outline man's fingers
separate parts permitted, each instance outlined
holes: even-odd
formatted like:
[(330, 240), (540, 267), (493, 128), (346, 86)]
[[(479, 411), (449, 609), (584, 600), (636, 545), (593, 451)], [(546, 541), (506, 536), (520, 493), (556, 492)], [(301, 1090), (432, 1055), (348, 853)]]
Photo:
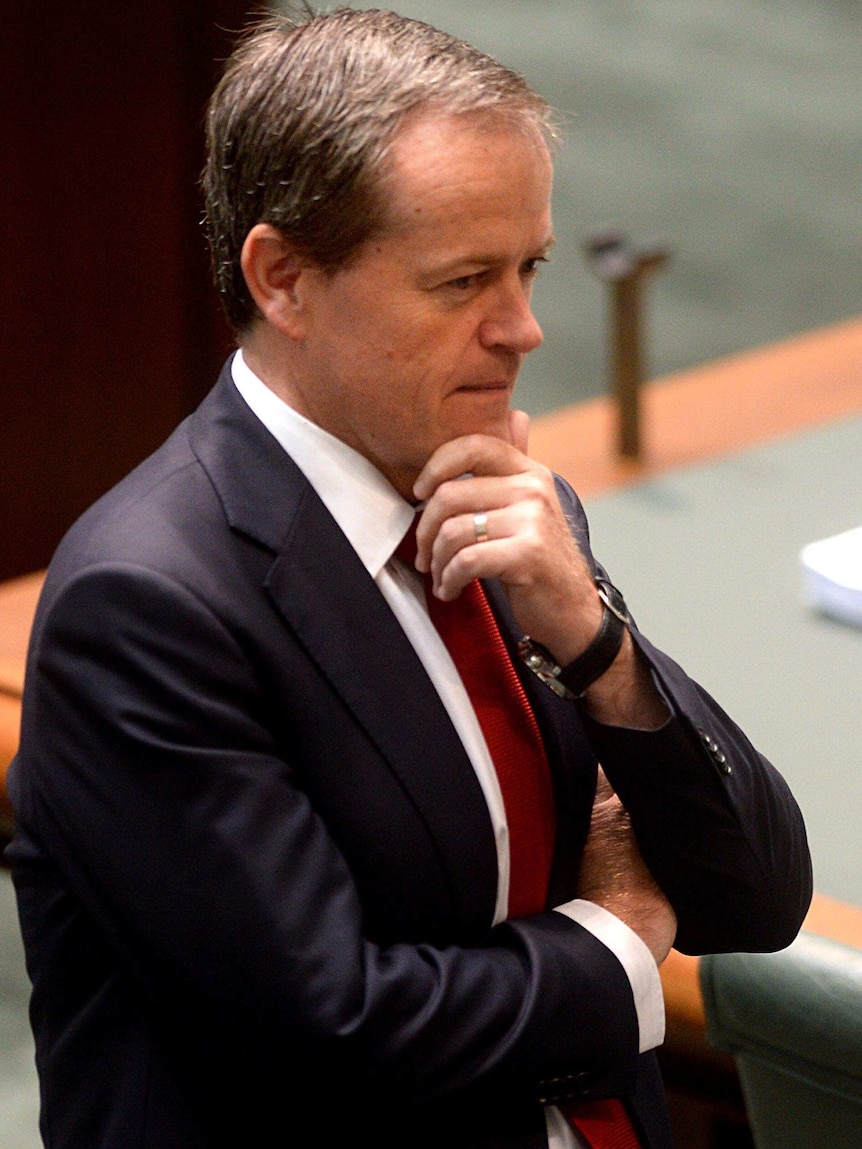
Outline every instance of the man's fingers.
[(524, 455), (528, 455), (528, 442), (530, 422), (529, 416), (525, 411), (513, 410), (509, 414), (509, 424), (510, 440), (513, 446)]
[[(506, 513), (507, 509), (521, 507), (518, 520), (523, 520), (530, 515), (530, 507), (536, 514), (542, 501), (541, 483), (529, 472), (503, 477), (466, 476), (461, 480), (447, 482), (440, 487), (424, 509), (417, 528), (418, 568), (424, 571), (430, 570), (433, 562), (447, 561), (458, 549), (482, 541), (483, 532), (486, 540), (505, 537), (524, 522), (515, 523)], [(476, 530), (476, 515), (487, 517)]]
[(465, 475), (490, 475), (503, 476), (516, 474), (529, 468), (529, 463), (522, 452), (511, 443), (485, 435), (471, 435), (460, 437), (442, 445), (433, 453), (415, 482), (413, 490), (418, 501), (429, 499), (442, 484)]
[(431, 573), (435, 594), (446, 601), (457, 596), (463, 587), (475, 578), (505, 578), (508, 568), (523, 557), (524, 548), (527, 544), (528, 533), (522, 521), (530, 512), (518, 504), (513, 506), (504, 503), (499, 509), (446, 516), (438, 524), (435, 517), (430, 528), (426, 525), (424, 542), (417, 557), (417, 569)]
[(458, 550), (447, 562), (438, 564), (436, 558), (432, 568), (434, 595), (443, 600), (450, 600), (457, 597), (463, 588), (475, 578), (482, 579), (498, 578), (507, 583), (511, 572), (521, 564), (523, 546), (519, 539), (509, 536), (492, 541), (471, 544)]
[[(445, 600), (456, 597), (472, 578), (500, 579), (514, 614), (522, 630), (567, 662), (584, 649), (600, 623), (601, 607), (586, 560), (571, 536), (550, 470), (519, 452), (513, 444), (485, 436), (467, 436), (441, 446), (432, 456), (413, 489), (426, 502), (417, 529), (417, 569), (433, 575), (434, 595)], [(512, 422), (513, 432), (523, 440), (527, 422), (518, 416)], [(484, 541), (476, 539), (475, 515), (483, 516), (480, 534), (488, 533)]]

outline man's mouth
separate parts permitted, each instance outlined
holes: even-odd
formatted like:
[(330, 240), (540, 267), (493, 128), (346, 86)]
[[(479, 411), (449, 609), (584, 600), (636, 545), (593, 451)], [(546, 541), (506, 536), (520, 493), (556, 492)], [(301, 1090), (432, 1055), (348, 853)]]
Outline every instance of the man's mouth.
[(457, 390), (471, 392), (496, 392), (500, 391), (511, 392), (514, 387), (514, 380), (493, 380), (484, 382), (472, 382), (461, 385)]

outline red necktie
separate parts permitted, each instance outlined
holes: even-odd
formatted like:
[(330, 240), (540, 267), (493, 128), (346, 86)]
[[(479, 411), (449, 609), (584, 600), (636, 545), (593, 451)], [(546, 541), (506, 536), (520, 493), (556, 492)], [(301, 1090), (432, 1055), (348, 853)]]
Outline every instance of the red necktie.
[(617, 1099), (605, 1099), (601, 1100), (564, 1104), (559, 1106), (565, 1117), (578, 1131), (592, 1149), (641, 1149), (641, 1142), (621, 1101)]
[[(509, 832), (510, 874), (508, 917), (517, 917), (544, 911), (554, 846), (555, 816), (550, 773), (538, 725), (479, 580), (472, 580), (455, 600), (444, 602), (433, 596), (430, 575), (424, 577), (429, 615), (448, 650), (464, 684), (479, 721), (500, 784)], [(621, 1101), (614, 1099), (560, 1106), (566, 1117), (593, 1149), (640, 1149), (640, 1144)], [(399, 558), (413, 568), (416, 556), (415, 523), (396, 550)]]
[[(430, 617), (453, 659), (477, 716), (501, 787), (509, 835), (510, 873), (508, 916), (515, 918), (544, 910), (553, 853), (555, 813), (550, 774), (538, 725), (511, 660), (479, 580), (471, 581), (456, 599), (445, 603), (432, 595), (430, 574), (425, 577), (426, 598)], [(396, 551), (400, 558), (412, 566), (415, 560), (415, 534), (411, 529)]]

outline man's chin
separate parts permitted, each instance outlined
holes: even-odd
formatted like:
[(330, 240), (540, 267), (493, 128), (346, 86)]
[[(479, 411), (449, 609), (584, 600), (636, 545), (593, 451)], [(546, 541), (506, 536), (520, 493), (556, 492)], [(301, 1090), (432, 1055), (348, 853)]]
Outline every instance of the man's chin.
[(488, 413), (476, 418), (463, 420), (458, 427), (453, 429), (450, 439), (458, 438), (469, 435), (483, 435), (509, 442), (512, 441), (510, 425), (510, 410), (507, 404), (506, 408), (501, 407), (493, 413)]

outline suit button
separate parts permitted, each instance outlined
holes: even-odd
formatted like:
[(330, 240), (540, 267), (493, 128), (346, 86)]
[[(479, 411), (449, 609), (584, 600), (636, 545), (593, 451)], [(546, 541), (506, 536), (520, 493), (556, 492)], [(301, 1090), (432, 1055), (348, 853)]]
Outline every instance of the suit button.
[(711, 757), (723, 774), (727, 776), (732, 774), (732, 767), (728, 762), (726, 756), (717, 743), (706, 731), (699, 730), (700, 735), (703, 743), (709, 752)]
[(572, 1083), (575, 1091), (580, 1095), (586, 1097), (592, 1092), (594, 1079), (592, 1074), (586, 1071), (581, 1071), (573, 1076)]
[(721, 773), (727, 776), (732, 775), (732, 768), (727, 759), (725, 754), (716, 746), (712, 752), (712, 756)]

